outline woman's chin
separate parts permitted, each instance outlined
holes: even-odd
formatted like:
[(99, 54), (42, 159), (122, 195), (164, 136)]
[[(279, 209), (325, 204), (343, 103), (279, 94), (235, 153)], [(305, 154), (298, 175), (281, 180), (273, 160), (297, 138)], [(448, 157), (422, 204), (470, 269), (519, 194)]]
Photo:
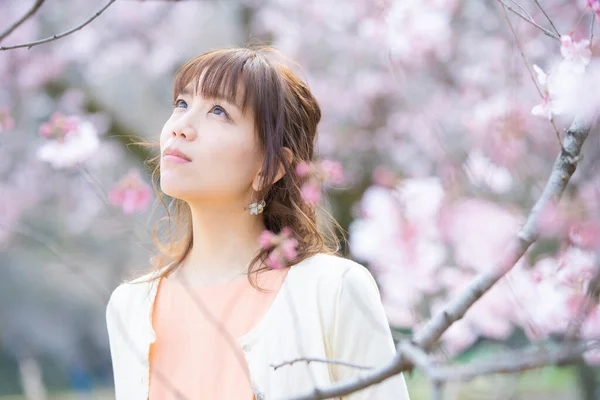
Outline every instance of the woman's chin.
[(183, 200), (189, 196), (189, 191), (187, 191), (182, 187), (177, 186), (179, 185), (174, 185), (169, 183), (165, 183), (161, 182), (160, 188), (163, 193), (170, 197), (178, 199)]

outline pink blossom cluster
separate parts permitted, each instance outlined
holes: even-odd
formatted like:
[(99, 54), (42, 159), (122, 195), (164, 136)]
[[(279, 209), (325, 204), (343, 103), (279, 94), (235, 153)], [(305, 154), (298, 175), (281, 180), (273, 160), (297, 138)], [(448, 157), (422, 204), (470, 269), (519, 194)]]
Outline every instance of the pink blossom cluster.
[(49, 121), (41, 125), (39, 130), (41, 136), (47, 139), (53, 139), (61, 142), (65, 140), (66, 136), (72, 133), (76, 133), (78, 128), (79, 123), (77, 118), (70, 116), (66, 116), (56, 111), (51, 117)]
[(4, 107), (0, 107), (0, 133), (12, 130), (14, 126), (14, 120), (13, 120), (9, 111), (8, 108)]
[(587, 0), (587, 6), (590, 7), (593, 11), (594, 12), (597, 23), (600, 24), (600, 0)]
[[(563, 34), (559, 42), (543, 34), (539, 29), (509, 13), (530, 68), (525, 67), (500, 7), (491, 7), (479, 1), (441, 0), (374, 1), (360, 0), (350, 2), (286, 0), (246, 1), (252, 9), (251, 34), (268, 34), (277, 48), (303, 66), (300, 75), (309, 83), (323, 110), (319, 143), (320, 153), (343, 164), (345, 185), (367, 181), (373, 164), (386, 163), (373, 174), (376, 185), (366, 190), (350, 231), (353, 255), (368, 262), (380, 284), (388, 316), (393, 325), (414, 328), (464, 288), (477, 273), (493, 267), (523, 221), (523, 205), (533, 204), (559, 148), (550, 117), (561, 134), (574, 114), (600, 110), (600, 67), (597, 60), (598, 40), (588, 43), (589, 25), (581, 9), (568, 2), (552, 0), (542, 3)], [(49, 96), (45, 88), (57, 78), (94, 93), (98, 103), (142, 133), (153, 132), (139, 115), (159, 114), (153, 102), (133, 101), (127, 92), (114, 90), (126, 80), (134, 89), (156, 76), (163, 76), (204, 47), (198, 40), (208, 29), (218, 29), (207, 46), (213, 48), (230, 42), (231, 31), (212, 2), (115, 2), (114, 9), (66, 39), (24, 51), (6, 52), (0, 61), (0, 97), (9, 99), (8, 108), (0, 112), (0, 132), (30, 126), (56, 109), (75, 115), (83, 112)], [(554, 252), (534, 256), (532, 252), (443, 336), (444, 345), (453, 353), (461, 352), (479, 337), (504, 339), (518, 326), (534, 341), (552, 332), (562, 332), (581, 304), (597, 256), (591, 250), (598, 244), (598, 217), (592, 210), (600, 210), (597, 185), (587, 183), (579, 168), (575, 178), (577, 197), (566, 202), (566, 208), (550, 205), (540, 217), (541, 244), (559, 242)], [(18, 155), (19, 148), (60, 169), (88, 161), (109, 160), (114, 164), (125, 163), (125, 152), (107, 140), (100, 151), (96, 128), (85, 118), (74, 128), (65, 122), (49, 121), (40, 132), (46, 139), (43, 145), (16, 140), (24, 135), (2, 135), (0, 166), (2, 176), (33, 173), (1, 183), (0, 202), (9, 212), (2, 219), (5, 228), (15, 227), (23, 213), (49, 194), (58, 194), (69, 205), (69, 191), (81, 190), (74, 174), (42, 175), (44, 164)], [(110, 191), (111, 202), (128, 214), (141, 211), (151, 195), (139, 175), (132, 173)], [(310, 202), (320, 202), (324, 176), (331, 175), (331, 183), (341, 182), (341, 166), (300, 165), (298, 175), (306, 178), (302, 196)], [(296, 256), (295, 240), (289, 229), (277, 234), (265, 231), (260, 241), (272, 251), (268, 262), (277, 269)], [(1, 43), (34, 40), (50, 28), (38, 13)], [(1, 2), (0, 19), (5, 27), (22, 16), (29, 6), (22, 2)], [(593, 306), (581, 330), (585, 337), (598, 337), (598, 309)], [(83, 12), (81, 0), (64, 0), (58, 15)], [(54, 207), (47, 214), (64, 221), (73, 214), (70, 206)], [(600, 24), (600, 1), (586, 0), (588, 14), (592, 11)], [(9, 110), (25, 110), (23, 124), (15, 125)], [(598, 161), (597, 151), (589, 151), (581, 169)], [(88, 200), (79, 207), (92, 216), (93, 202)], [(65, 72), (67, 67), (76, 68), (77, 81)], [(530, 69), (541, 93), (533, 86)], [(109, 174), (101, 168), (93, 173)], [(8, 236), (0, 230), (0, 241)]]
[(337, 185), (342, 184), (344, 180), (343, 173), (343, 168), (340, 162), (328, 160), (320, 160), (322, 161), (310, 163), (303, 161), (296, 166), (296, 174), (301, 178), (305, 178), (305, 181), (301, 188), (301, 194), (303, 199), (310, 204), (318, 204), (321, 200), (322, 185), (332, 184)]
[(146, 210), (152, 198), (152, 192), (150, 187), (142, 179), (138, 170), (132, 169), (113, 186), (109, 193), (109, 199), (112, 204), (122, 209), (123, 213), (128, 215)]
[[(386, 311), (393, 326), (416, 329), (429, 315), (435, 314), (452, 298), (462, 292), (477, 273), (489, 270), (506, 254), (508, 244), (516, 235), (524, 220), (520, 210), (479, 198), (452, 198), (437, 178), (405, 179), (394, 189), (374, 185), (365, 192), (360, 204), (360, 213), (350, 226), (350, 243), (352, 254), (359, 259), (367, 262), (378, 278)], [(600, 192), (596, 183), (580, 187), (581, 197), (588, 196), (589, 210), (576, 218), (550, 208), (541, 214), (539, 228), (543, 237), (557, 237), (562, 245), (553, 252), (534, 258), (524, 257), (513, 270), (488, 292), (456, 323), (441, 337), (446, 349), (454, 354), (460, 353), (481, 337), (506, 340), (517, 326), (523, 329), (531, 340), (539, 340), (552, 333), (564, 333), (568, 324), (580, 311), (590, 280), (594, 277), (599, 261), (595, 251), (600, 244), (600, 210), (592, 208), (600, 201)], [(596, 338), (600, 336), (599, 312), (597, 302), (590, 310), (581, 330), (584, 338)], [(566, 209), (576, 208), (574, 201), (566, 204)], [(423, 307), (430, 309), (428, 313), (422, 314)]]
[(574, 41), (570, 35), (564, 35), (560, 37), (561, 44), (560, 51), (563, 58), (559, 65), (549, 73), (544, 72), (538, 65), (532, 65), (543, 97), (542, 103), (534, 107), (531, 111), (533, 115), (541, 116), (550, 119), (556, 114), (566, 113), (573, 114), (570, 110), (571, 105), (575, 100), (572, 93), (593, 77), (585, 76), (584, 73), (591, 60), (590, 40), (586, 40)]
[(387, 29), (387, 38), (392, 56), (396, 59), (418, 65), (430, 59), (448, 59), (451, 54), (448, 42), (452, 35), (451, 23), (453, 14), (460, 1), (405, 0), (390, 3), (385, 22)]
[(59, 113), (54, 113), (49, 122), (42, 124), (40, 128), (40, 135), (48, 140), (38, 149), (37, 155), (40, 160), (50, 163), (55, 168), (59, 169), (72, 167), (81, 164), (90, 158), (96, 151), (100, 144), (96, 129), (89, 121), (81, 121), (77, 118), (64, 116)]
[(259, 238), (259, 242), (262, 248), (270, 251), (267, 260), (268, 266), (273, 269), (279, 269), (284, 267), (296, 259), (298, 242), (293, 236), (292, 230), (288, 227), (284, 227), (278, 235), (268, 230), (263, 231)]

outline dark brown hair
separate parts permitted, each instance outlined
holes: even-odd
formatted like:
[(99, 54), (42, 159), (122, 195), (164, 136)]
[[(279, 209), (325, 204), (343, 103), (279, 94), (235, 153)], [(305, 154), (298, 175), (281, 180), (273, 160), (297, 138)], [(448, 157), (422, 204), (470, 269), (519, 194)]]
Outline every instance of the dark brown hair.
[[(334, 227), (344, 234), (341, 228), (330, 215), (319, 207), (308, 203), (301, 198), (301, 187), (304, 181), (296, 173), (297, 163), (314, 161), (317, 126), (321, 117), (321, 108), (308, 87), (285, 63), (285, 58), (277, 51), (269, 47), (224, 49), (208, 52), (194, 58), (180, 68), (175, 78), (173, 94), (174, 101), (189, 84), (193, 85), (194, 93), (199, 92), (204, 98), (223, 98), (232, 103), (240, 104), (244, 113), (249, 107), (255, 115), (255, 125), (260, 147), (264, 153), (263, 184), (257, 198), (266, 200), (266, 208), (261, 216), (268, 230), (278, 234), (284, 227), (290, 227), (298, 244), (298, 256), (292, 264), (297, 263), (317, 253), (337, 254), (340, 242), (334, 232)], [(167, 209), (167, 215), (157, 223), (153, 231), (153, 239), (159, 251), (152, 259), (153, 268), (157, 270), (171, 263), (156, 279), (168, 275), (178, 268), (189, 253), (193, 244), (193, 236), (190, 208), (184, 200), (172, 199), (169, 206), (165, 205), (163, 193), (157, 188), (156, 181), (160, 174), (158, 156), (148, 162), (156, 164), (152, 174), (154, 188), (160, 201)], [(256, 287), (250, 275), (267, 269), (266, 260), (270, 251), (262, 249), (249, 265), (248, 280)], [(286, 174), (274, 184), (263, 185), (274, 180), (281, 162), (284, 166)], [(158, 237), (157, 231), (166, 218), (168, 225), (163, 243)], [(289, 164), (282, 150), (283, 146), (289, 148), (294, 156)], [(324, 218), (322, 226), (318, 226), (317, 215)], [(238, 98), (238, 87), (242, 84), (242, 98)], [(322, 228), (328, 228), (328, 236), (321, 233)]]

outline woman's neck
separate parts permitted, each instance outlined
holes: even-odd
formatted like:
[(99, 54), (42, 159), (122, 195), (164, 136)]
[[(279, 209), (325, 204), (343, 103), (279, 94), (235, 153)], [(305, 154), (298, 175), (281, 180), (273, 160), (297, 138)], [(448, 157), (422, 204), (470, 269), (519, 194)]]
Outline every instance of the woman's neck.
[(190, 205), (192, 219), (193, 239), (193, 246), (182, 266), (186, 279), (193, 281), (201, 281), (207, 284), (219, 282), (244, 271), (247, 267), (250, 260), (258, 253), (260, 246), (258, 240), (260, 235), (265, 228), (262, 215), (251, 215), (242, 207), (232, 207), (222, 203), (210, 205), (204, 204), (198, 206)]

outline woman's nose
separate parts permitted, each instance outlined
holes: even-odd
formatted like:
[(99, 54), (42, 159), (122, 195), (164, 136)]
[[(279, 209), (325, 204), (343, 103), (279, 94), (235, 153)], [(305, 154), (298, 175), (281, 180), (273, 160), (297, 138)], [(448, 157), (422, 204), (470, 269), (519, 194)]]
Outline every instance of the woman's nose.
[(171, 135), (174, 137), (180, 137), (187, 140), (193, 140), (196, 138), (197, 134), (193, 127), (189, 126), (190, 125), (186, 125), (184, 126), (177, 126), (173, 128)]

